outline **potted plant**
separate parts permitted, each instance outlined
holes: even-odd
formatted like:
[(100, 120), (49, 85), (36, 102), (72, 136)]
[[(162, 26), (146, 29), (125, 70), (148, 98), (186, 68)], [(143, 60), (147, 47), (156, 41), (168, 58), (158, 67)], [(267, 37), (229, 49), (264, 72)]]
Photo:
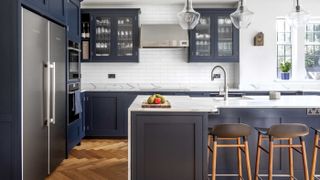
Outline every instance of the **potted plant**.
[(285, 61), (280, 64), (281, 75), (281, 79), (284, 80), (289, 80), (290, 78), (290, 71), (292, 67), (292, 63), (287, 61)]

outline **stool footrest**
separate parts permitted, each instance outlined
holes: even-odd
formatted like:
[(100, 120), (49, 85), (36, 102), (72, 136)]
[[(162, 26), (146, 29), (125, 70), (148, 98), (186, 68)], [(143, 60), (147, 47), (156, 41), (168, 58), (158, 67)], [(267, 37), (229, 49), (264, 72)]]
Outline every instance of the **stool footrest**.
[[(296, 180), (298, 180), (296, 177), (288, 175), (289, 174), (273, 174), (272, 177), (289, 177), (290, 178), (291, 177), (295, 179)], [(259, 179), (263, 180), (262, 177), (269, 177), (269, 175), (267, 174), (261, 174), (257, 175)]]
[[(244, 180), (245, 179), (241, 176), (238, 175), (240, 174), (216, 174), (216, 177), (238, 177)], [(208, 176), (212, 177), (212, 174), (208, 174)]]

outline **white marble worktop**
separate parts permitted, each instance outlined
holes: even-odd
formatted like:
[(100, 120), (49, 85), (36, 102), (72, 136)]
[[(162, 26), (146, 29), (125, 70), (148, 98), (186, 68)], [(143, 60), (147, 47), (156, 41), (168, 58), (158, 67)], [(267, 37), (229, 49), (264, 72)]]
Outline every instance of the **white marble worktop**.
[(146, 101), (147, 100), (149, 96), (138, 96), (134, 101), (129, 108), (129, 111), (144, 111), (165, 112), (169, 111), (176, 112), (216, 112), (219, 110), (214, 106), (213, 102), (212, 105), (208, 99), (201, 101), (203, 100), (194, 100), (188, 96), (166, 96), (166, 99), (170, 102), (171, 106), (171, 108), (142, 108), (142, 103)]
[[(222, 89), (222, 85), (214, 83), (206, 83), (208, 84), (200, 83), (189, 84), (169, 83), (165, 84), (165, 83), (160, 84), (152, 83), (82, 83), (81, 86), (83, 92), (87, 91), (102, 92), (145, 92), (151, 91), (164, 92), (204, 92), (219, 91), (219, 89)], [(302, 84), (288, 83), (284, 84), (278, 83), (274, 83), (270, 84), (252, 84), (246, 85), (240, 88), (230, 88), (229, 91), (237, 92), (238, 91), (295, 91), (316, 92), (320, 92), (320, 83), (316, 84), (317, 83)]]
[(129, 111), (138, 111), (145, 112), (143, 111), (162, 112), (211, 112), (216, 112), (220, 108), (320, 108), (320, 96), (303, 96), (295, 95), (293, 96), (281, 96), (281, 99), (277, 100), (269, 100), (269, 96), (253, 96), (235, 97), (231, 97), (226, 101), (223, 100), (223, 98), (209, 97), (200, 97), (178, 96), (166, 96), (167, 100), (171, 103), (172, 108), (141, 108), (142, 103), (149, 97), (147, 96), (138, 96), (130, 106)]

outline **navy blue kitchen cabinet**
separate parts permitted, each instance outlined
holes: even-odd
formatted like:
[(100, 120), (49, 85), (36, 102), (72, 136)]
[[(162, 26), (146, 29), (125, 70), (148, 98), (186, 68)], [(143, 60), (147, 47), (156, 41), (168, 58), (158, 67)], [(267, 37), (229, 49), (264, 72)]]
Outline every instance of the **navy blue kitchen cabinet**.
[[(82, 23), (86, 23), (89, 24), (90, 29), (84, 30), (82, 31), (90, 31), (90, 36), (89, 40), (90, 44), (90, 50), (83, 50), (90, 53), (90, 57), (87, 59), (83, 59), (82, 62), (139, 62), (139, 26), (138, 21), (139, 17), (140, 9), (82, 9), (82, 14), (83, 18)], [(82, 39), (86, 41), (86, 38)]]
[(81, 33), (80, 29), (81, 17), (80, 12), (81, 14), (80, 7), (80, 1), (78, 0), (67, 0), (66, 4), (66, 8), (67, 16), (66, 21), (67, 27), (68, 39), (74, 42), (76, 42), (80, 43), (81, 39)]
[(208, 178), (207, 169), (207, 113), (190, 113), (186, 112), (182, 113), (162, 112), (132, 112), (131, 115), (132, 118), (131, 123), (131, 173), (131, 180), (161, 180), (168, 179), (199, 180), (203, 180)]
[(23, 4), (27, 6), (36, 10), (37, 11), (42, 10), (46, 10), (48, 6), (48, 1), (50, 0), (22, 0), (22, 4)]
[(61, 24), (64, 25), (66, 20), (66, 10), (65, 8), (66, 4), (66, 0), (22, 0), (22, 4), (29, 9), (38, 13), (44, 16)]
[(239, 62), (239, 30), (234, 27), (229, 16), (235, 9), (196, 9), (201, 14), (201, 18), (198, 25), (194, 29), (189, 32), (190, 45), (189, 50), (189, 62)]
[(1, 28), (0, 43), (0, 51), (1, 55), (0, 66), (0, 75), (2, 84), (0, 88), (0, 155), (0, 179), (7, 180), (18, 180), (22, 179), (21, 170), (21, 103), (21, 77), (20, 70), (21, 66), (20, 61), (20, 49), (21, 45), (20, 40), (20, 23), (21, 14), (19, 1), (11, 0), (1, 0), (0, 12), (3, 14), (0, 17), (0, 23), (4, 26)]
[(65, 4), (67, 0), (47, 0), (48, 2), (48, 9), (51, 16), (58, 20), (62, 22), (65, 22), (66, 18), (66, 15)]
[(86, 108), (85, 106), (86, 112), (85, 116), (86, 124), (86, 136), (98, 137), (115, 136), (124, 136), (124, 126), (125, 128), (124, 121), (124, 115), (121, 109), (122, 104), (121, 103), (121, 94), (115, 93), (104, 93), (97, 92), (93, 93), (87, 93), (86, 96)]
[(81, 141), (85, 136), (85, 117), (84, 119), (85, 111), (85, 93), (81, 93), (82, 105), (82, 113), (80, 113), (77, 119), (71, 122), (68, 122), (67, 133), (67, 152), (69, 153), (72, 149), (72, 148), (81, 143)]
[(79, 120), (74, 121), (68, 125), (67, 140), (67, 152), (69, 153), (72, 149), (74, 147), (82, 141), (80, 140), (84, 137), (83, 134), (83, 123), (82, 119), (77, 119)]

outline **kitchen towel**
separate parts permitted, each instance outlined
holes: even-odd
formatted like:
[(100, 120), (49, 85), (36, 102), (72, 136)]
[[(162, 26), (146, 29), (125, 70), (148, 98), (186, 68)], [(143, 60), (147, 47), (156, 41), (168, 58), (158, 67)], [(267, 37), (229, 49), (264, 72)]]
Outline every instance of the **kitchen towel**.
[(74, 101), (75, 114), (78, 114), (82, 112), (82, 105), (81, 98), (81, 94), (80, 90), (76, 90), (78, 91), (75, 91), (74, 96), (75, 96)]

